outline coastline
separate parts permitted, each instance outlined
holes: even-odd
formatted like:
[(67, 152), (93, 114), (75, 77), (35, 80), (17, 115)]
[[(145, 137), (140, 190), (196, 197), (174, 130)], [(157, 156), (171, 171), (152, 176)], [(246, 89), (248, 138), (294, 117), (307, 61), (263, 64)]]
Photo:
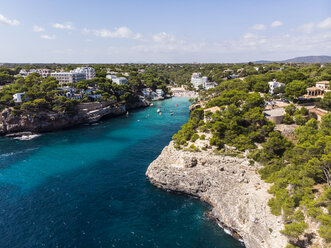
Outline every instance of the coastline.
[(271, 196), (268, 192), (270, 185), (261, 180), (259, 176), (255, 171), (258, 169), (258, 165), (251, 166), (246, 159), (219, 156), (206, 151), (195, 153), (183, 151), (179, 151), (175, 149), (172, 142), (163, 149), (159, 157), (150, 164), (146, 172), (146, 175), (152, 184), (165, 190), (182, 193), (194, 196), (207, 203), (213, 207), (209, 216), (217, 221), (218, 224), (223, 228), (231, 231), (232, 235), (239, 240), (242, 240), (246, 248), (282, 248), (286, 246), (287, 242), (287, 238), (279, 232), (284, 228), (282, 217), (272, 215), (267, 203)]
[(144, 99), (132, 104), (115, 104), (111, 102), (108, 102), (80, 104), (77, 107), (77, 113), (73, 115), (70, 115), (66, 113), (43, 112), (33, 113), (28, 113), (24, 115), (19, 115), (15, 116), (11, 114), (10, 110), (5, 110), (1, 112), (0, 119), (0, 136), (6, 136), (13, 137), (56, 131), (77, 126), (83, 124), (93, 124), (106, 117), (119, 116), (124, 114), (129, 110), (147, 107), (150, 106), (150, 102), (145, 99)]

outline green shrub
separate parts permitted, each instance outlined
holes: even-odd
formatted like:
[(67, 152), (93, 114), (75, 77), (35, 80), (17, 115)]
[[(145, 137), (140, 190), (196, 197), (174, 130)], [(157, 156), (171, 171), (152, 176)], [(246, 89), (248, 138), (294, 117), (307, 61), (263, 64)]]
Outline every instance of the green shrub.
[(308, 216), (315, 218), (323, 213), (323, 212), (320, 208), (316, 207), (310, 207), (307, 212)]
[(194, 142), (198, 139), (199, 139), (199, 135), (196, 133), (194, 133), (191, 137), (191, 141)]
[(25, 102), (21, 105), (21, 109), (24, 111), (30, 111), (34, 110), (36, 106), (35, 103), (28, 101), (29, 102)]
[(328, 243), (331, 243), (331, 225), (321, 225), (321, 226), (318, 231), (318, 232), (323, 239), (326, 239), (324, 240)]
[(289, 224), (287, 224), (285, 225), (285, 229), (281, 231), (284, 234), (288, 236), (293, 238), (297, 238), (304, 233), (305, 229), (307, 229), (309, 225), (304, 222), (293, 222)]
[(288, 245), (284, 248), (298, 248), (300, 247), (290, 244), (286, 244)]
[(198, 152), (201, 150), (198, 148), (193, 144), (192, 143), (188, 149), (189, 151), (194, 152)]
[(294, 122), (294, 121), (291, 115), (287, 113), (284, 115), (283, 121), (282, 119), (282, 123), (287, 124), (293, 124)]
[(205, 134), (202, 134), (200, 137), (201, 140), (205, 140), (206, 136)]
[(276, 198), (271, 198), (268, 202), (268, 206), (270, 207), (271, 211), (271, 213), (277, 216), (280, 216), (281, 215), (282, 205)]
[(295, 105), (291, 103), (291, 104), (286, 107), (285, 108), (285, 112), (291, 116), (295, 113), (296, 109)]
[(307, 118), (301, 114), (297, 114), (294, 116), (295, 122), (297, 125), (303, 125), (307, 122)]

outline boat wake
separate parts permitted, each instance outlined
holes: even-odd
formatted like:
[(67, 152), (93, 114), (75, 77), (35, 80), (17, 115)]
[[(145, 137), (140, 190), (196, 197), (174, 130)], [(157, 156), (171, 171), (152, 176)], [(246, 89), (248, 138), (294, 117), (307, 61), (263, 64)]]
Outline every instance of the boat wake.
[(27, 149), (15, 152), (12, 152), (0, 154), (0, 159), (4, 159), (4, 158), (20, 154), (33, 151), (34, 150), (39, 149), (37, 148), (30, 148), (28, 149)]
[(30, 135), (23, 135), (19, 137), (15, 137), (14, 139), (24, 141), (31, 140), (40, 136), (42, 135), (39, 134), (34, 134)]

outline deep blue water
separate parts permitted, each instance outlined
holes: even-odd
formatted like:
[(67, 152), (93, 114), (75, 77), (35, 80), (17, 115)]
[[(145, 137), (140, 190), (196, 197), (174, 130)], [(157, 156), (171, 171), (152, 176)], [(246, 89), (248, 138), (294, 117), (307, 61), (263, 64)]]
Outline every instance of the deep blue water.
[[(154, 107), (131, 112), (128, 118), (120, 117), (103, 121), (98, 125), (80, 127), (68, 130), (46, 134), (29, 141), (22, 141), (0, 137), (0, 247), (20, 248), (29, 247), (157, 247), (165, 248), (174, 247), (201, 247), (235, 248), (242, 247), (240, 243), (224, 233), (214, 222), (209, 220), (204, 213), (209, 207), (199, 201), (187, 196), (166, 192), (156, 188), (146, 179), (145, 172), (148, 166), (168, 143), (172, 136), (189, 117), (188, 108), (189, 104), (186, 98), (176, 98), (156, 103)], [(157, 105), (161, 105), (164, 112), (162, 116), (156, 113)], [(174, 110), (174, 116), (170, 116), (169, 110)], [(149, 118), (144, 118), (149, 114)], [(175, 107), (176, 102), (179, 106)]]

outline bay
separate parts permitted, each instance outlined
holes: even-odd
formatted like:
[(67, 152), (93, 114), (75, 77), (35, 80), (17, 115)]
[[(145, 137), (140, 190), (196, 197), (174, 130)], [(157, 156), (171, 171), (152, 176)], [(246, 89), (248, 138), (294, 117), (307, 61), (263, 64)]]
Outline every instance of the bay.
[[(102, 121), (95, 125), (83, 125), (73, 129), (44, 134), (27, 142), (10, 138), (0, 138), (0, 247), (158, 247), (162, 248), (175, 247), (198, 247), (237, 248), (242, 247), (241, 243), (226, 234), (204, 214), (208, 206), (196, 199), (183, 195), (163, 191), (152, 186), (144, 175), (148, 166), (169, 142), (172, 136), (189, 118), (189, 103), (187, 98), (174, 98), (156, 103), (151, 107), (130, 112), (128, 118), (123, 116)], [(160, 116), (156, 111), (159, 105), (164, 113)], [(169, 115), (172, 109), (174, 116)]]

